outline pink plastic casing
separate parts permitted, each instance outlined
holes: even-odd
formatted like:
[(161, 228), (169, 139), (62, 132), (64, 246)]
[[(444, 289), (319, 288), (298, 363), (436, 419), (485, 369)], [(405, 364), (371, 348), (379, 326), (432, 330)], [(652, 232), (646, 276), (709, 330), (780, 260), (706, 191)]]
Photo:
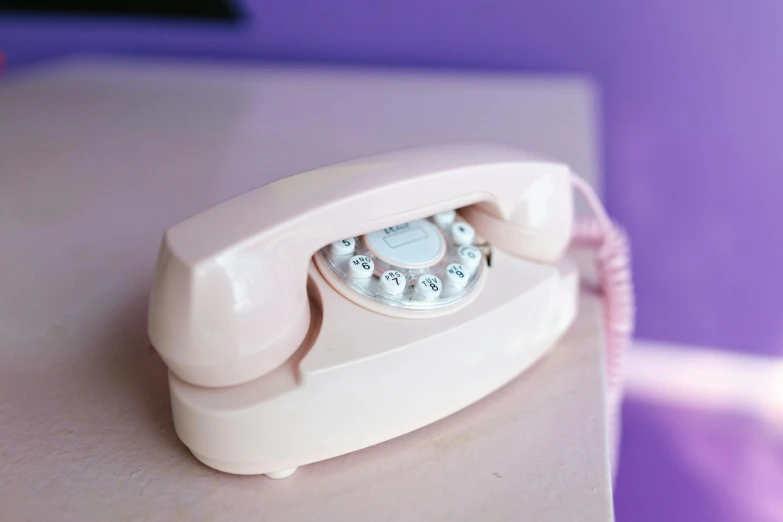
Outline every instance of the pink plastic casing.
[(352, 452), (400, 436), (445, 417), (487, 396), (536, 363), (567, 329), (576, 316), (579, 281), (577, 270), (565, 257), (557, 266), (529, 262), (497, 249), (485, 285), (470, 305), (446, 315), (424, 320), (412, 320), (374, 312), (341, 295), (312, 263), (309, 269), (309, 291), (312, 319), (311, 329), (301, 347), (285, 363), (263, 377), (241, 385), (224, 388), (209, 388), (187, 384), (170, 373), (169, 383), (174, 424), (178, 436), (198, 459), (214, 469), (237, 474), (265, 474), (272, 477), (287, 476), (294, 468)]
[(462, 215), (493, 245), (521, 257), (544, 262), (556, 262), (569, 242), (572, 215), (572, 198), (568, 167), (536, 158), (517, 150), (498, 146), (459, 145), (410, 149), (355, 159), (292, 176), (244, 194), (171, 227), (164, 235), (153, 284), (149, 314), (149, 334), (152, 342), (171, 370), (182, 380), (201, 386), (220, 387), (247, 382), (270, 372), (290, 357), (306, 336), (310, 321), (306, 285), (309, 259), (321, 247), (331, 242), (463, 206)]

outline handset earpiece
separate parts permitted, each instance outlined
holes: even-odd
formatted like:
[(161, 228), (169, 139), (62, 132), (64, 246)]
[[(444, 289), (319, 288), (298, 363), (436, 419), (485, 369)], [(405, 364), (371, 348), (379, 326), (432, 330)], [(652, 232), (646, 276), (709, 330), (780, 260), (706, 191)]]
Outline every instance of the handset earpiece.
[(521, 192), (513, 211), (507, 216), (502, 215), (496, 206), (483, 202), (462, 209), (461, 213), (473, 226), (479, 234), (495, 247), (506, 251), (519, 257), (539, 262), (552, 263), (561, 258), (570, 241), (573, 221), (573, 193), (570, 170), (565, 165), (553, 164), (538, 165), (533, 169), (536, 174), (527, 188)]
[(309, 261), (320, 248), (335, 241), (458, 208), (479, 233), (501, 249), (539, 261), (555, 261), (568, 243), (572, 213), (567, 167), (539, 160), (521, 151), (500, 146), (462, 145), (410, 149), (356, 159), (293, 176), (241, 195), (170, 228), (164, 236), (153, 285), (149, 314), (149, 339), (175, 375), (192, 384), (209, 387), (231, 386), (253, 380), (274, 370), (295, 352), (307, 334), (310, 320), (306, 286)]

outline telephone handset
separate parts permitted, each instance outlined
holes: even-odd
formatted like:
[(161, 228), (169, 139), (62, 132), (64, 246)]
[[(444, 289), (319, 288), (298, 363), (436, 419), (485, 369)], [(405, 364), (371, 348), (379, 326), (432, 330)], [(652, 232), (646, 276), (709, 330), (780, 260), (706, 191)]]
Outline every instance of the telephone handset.
[(563, 255), (572, 234), (572, 174), (565, 165), (542, 160), (512, 148), (483, 145), (416, 148), (359, 158), (292, 176), (236, 197), (168, 229), (164, 237), (152, 289), (149, 314), (149, 338), (168, 366), (173, 414), (178, 435), (200, 461), (225, 472), (283, 477), (298, 467), (379, 443), (438, 420), (484, 397), (518, 375), (546, 351), (569, 326), (575, 315), (579, 275)]

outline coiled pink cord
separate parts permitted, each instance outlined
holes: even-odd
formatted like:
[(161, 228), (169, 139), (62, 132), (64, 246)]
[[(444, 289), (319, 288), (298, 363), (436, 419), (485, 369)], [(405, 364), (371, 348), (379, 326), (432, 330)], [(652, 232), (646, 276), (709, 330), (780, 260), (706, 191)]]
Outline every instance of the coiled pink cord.
[(572, 244), (597, 248), (598, 275), (600, 290), (603, 296), (604, 318), (604, 328), (606, 336), (606, 375), (608, 427), (610, 440), (611, 462), (615, 465), (620, 426), (619, 415), (623, 392), (623, 363), (626, 352), (631, 342), (635, 321), (635, 309), (633, 283), (631, 274), (629, 242), (624, 231), (609, 218), (601, 202), (590, 185), (577, 176), (572, 176), (572, 181), (575, 188), (585, 199), (595, 217), (578, 219), (574, 224)]

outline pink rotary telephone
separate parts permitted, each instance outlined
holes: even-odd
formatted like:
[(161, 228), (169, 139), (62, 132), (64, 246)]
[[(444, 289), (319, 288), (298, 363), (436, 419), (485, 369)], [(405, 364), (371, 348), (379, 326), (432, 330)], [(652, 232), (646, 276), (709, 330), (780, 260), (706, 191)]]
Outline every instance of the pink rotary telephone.
[(173, 415), (177, 434), (199, 460), (220, 471), (283, 478), (301, 466), (377, 444), (434, 422), (492, 393), (534, 363), (568, 328), (576, 314), (578, 273), (563, 255), (572, 238), (572, 182), (586, 192), (600, 219), (580, 232), (580, 238), (601, 243), (605, 270), (601, 273), (609, 300), (627, 304), (607, 309), (614, 337), (610, 337), (610, 385), (616, 384), (618, 356), (632, 325), (630, 303), (624, 244), (587, 187), (562, 164), (541, 160), (521, 151), (497, 146), (441, 146), (398, 151), (351, 160), (292, 176), (234, 198), (170, 228), (163, 239), (151, 296), (148, 335), (168, 367)]

